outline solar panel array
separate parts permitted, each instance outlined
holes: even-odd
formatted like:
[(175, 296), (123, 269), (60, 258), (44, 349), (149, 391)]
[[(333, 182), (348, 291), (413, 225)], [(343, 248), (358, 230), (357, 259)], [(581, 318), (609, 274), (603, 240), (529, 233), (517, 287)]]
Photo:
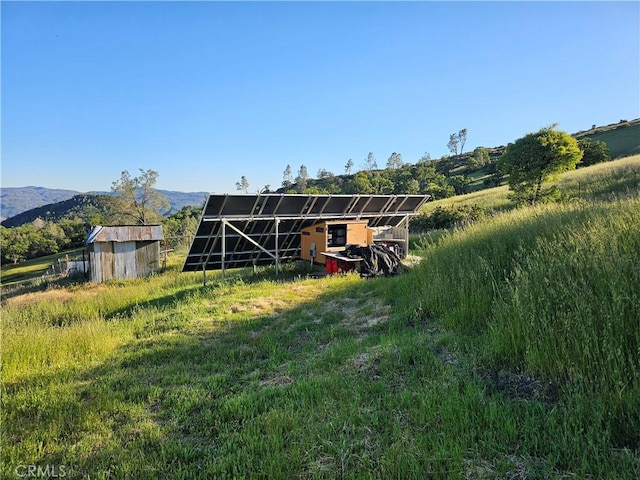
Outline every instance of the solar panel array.
[(429, 199), (429, 195), (303, 195), (281, 194), (237, 195), (210, 195), (204, 208), (199, 225), (183, 267), (183, 271), (197, 271), (244, 267), (285, 261), (299, 258), (301, 246), (301, 229), (324, 220), (368, 220), (370, 226), (396, 226), (413, 214)]

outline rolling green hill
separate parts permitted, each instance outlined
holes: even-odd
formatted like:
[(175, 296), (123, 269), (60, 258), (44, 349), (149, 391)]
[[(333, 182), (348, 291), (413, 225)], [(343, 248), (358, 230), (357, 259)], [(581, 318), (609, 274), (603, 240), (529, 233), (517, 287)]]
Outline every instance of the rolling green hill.
[(198, 273), (179, 274), (182, 255), (171, 255), (167, 272), (149, 278), (103, 284), (48, 285), (27, 294), (4, 295), (0, 308), (3, 392), (0, 419), (3, 427), (0, 475), (11, 479), (23, 465), (57, 465), (68, 478), (285, 478), (580, 479), (603, 478), (634, 480), (640, 477), (640, 332), (637, 314), (640, 309), (640, 255), (639, 190), (633, 166), (623, 175), (613, 174), (625, 159), (570, 172), (559, 178), (560, 202), (511, 210), (443, 234), (435, 241), (422, 243), (421, 263), (399, 277), (362, 280), (356, 275), (337, 275), (321, 279), (279, 278), (250, 275), (250, 270), (230, 272), (223, 282), (215, 272), (205, 288)]
[(630, 121), (623, 120), (619, 123), (593, 128), (589, 130), (577, 133), (573, 135), (576, 139), (587, 138), (598, 141), (604, 141), (607, 145), (612, 159), (633, 155), (640, 153), (640, 118)]

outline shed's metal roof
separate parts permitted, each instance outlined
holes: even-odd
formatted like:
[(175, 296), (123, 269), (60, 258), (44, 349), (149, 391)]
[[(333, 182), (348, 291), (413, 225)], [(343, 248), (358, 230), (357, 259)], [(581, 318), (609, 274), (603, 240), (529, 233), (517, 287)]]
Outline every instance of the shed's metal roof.
[(243, 267), (273, 262), (275, 256), (279, 261), (300, 258), (301, 230), (322, 220), (368, 220), (370, 226), (396, 226), (409, 216), (415, 215), (418, 209), (429, 199), (430, 195), (322, 195), (261, 194), (257, 195), (210, 195), (204, 208), (199, 225), (183, 267), (183, 271), (196, 271)]
[(87, 243), (114, 242), (145, 241), (164, 240), (162, 226), (158, 225), (130, 226), (99, 226), (94, 226), (87, 239)]

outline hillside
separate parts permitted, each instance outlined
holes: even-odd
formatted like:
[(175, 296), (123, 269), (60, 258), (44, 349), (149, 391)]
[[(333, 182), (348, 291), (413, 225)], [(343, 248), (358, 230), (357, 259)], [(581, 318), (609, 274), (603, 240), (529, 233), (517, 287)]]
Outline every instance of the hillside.
[(640, 153), (640, 119), (636, 119), (630, 121), (622, 120), (618, 123), (604, 126), (596, 127), (595, 126), (588, 130), (575, 133), (573, 136), (578, 139), (585, 138), (589, 138), (596, 141), (602, 141), (606, 143), (608, 147), (610, 155), (612, 159), (633, 155)]
[[(324, 171), (322, 177), (316, 179), (310, 178), (305, 181), (304, 189), (295, 183), (277, 189), (276, 193), (296, 192), (344, 194), (359, 193), (397, 194), (410, 192), (430, 195), (436, 199), (478, 191), (498, 185), (503, 181), (497, 169), (497, 161), (505, 150), (505, 145), (494, 147), (478, 147), (460, 154), (425, 161), (414, 164), (407, 163), (397, 168), (381, 168), (383, 159), (378, 159), (378, 169), (362, 170), (353, 174), (337, 175)], [(571, 135), (578, 139), (587, 138), (606, 143), (612, 160), (640, 152), (640, 118), (629, 121), (623, 119), (618, 123), (598, 127), (594, 125), (591, 129), (577, 132)], [(427, 172), (430, 166), (435, 168), (435, 174)], [(411, 179), (418, 180), (417, 184), (410, 184)], [(480, 163), (476, 157), (481, 158), (484, 154), (485, 158)]]
[(0, 221), (14, 216), (31, 209), (67, 200), (81, 192), (71, 190), (53, 189), (35, 186), (28, 186), (26, 187), (9, 187), (0, 189)]
[(168, 271), (147, 279), (46, 288), (26, 294), (6, 295), (0, 307), (2, 332), (3, 446), (0, 474), (9, 479), (20, 465), (62, 465), (69, 478), (388, 478), (479, 479), (592, 478), (639, 479), (640, 470), (640, 331), (637, 327), (640, 281), (637, 260), (640, 256), (639, 189), (633, 164), (624, 176), (610, 173), (621, 165), (611, 162), (566, 173), (558, 180), (564, 202), (515, 209), (444, 234), (420, 247), (421, 263), (402, 276), (364, 280), (355, 275), (338, 275), (316, 280), (295, 278), (293, 270), (285, 270), (286, 281), (276, 281), (265, 268), (258, 277), (242, 271), (230, 272), (225, 282), (214, 272), (205, 288), (200, 274), (180, 274), (181, 255), (171, 256)]
[[(1, 224), (6, 227), (16, 227), (40, 218), (55, 221), (65, 218), (74, 218), (88, 219), (94, 214), (108, 212), (112, 202), (108, 199), (113, 195), (111, 193), (101, 192), (81, 194), (71, 191), (51, 190), (51, 192), (67, 192), (64, 194), (60, 193), (61, 197), (69, 194), (69, 197), (33, 207), (24, 211), (19, 211), (25, 204), (25, 199), (35, 202), (37, 198), (47, 198), (56, 194), (49, 194), (50, 189), (39, 187), (24, 187), (24, 193), (22, 188), (8, 188), (7, 197), (5, 201), (5, 189), (2, 190), (3, 202), (7, 202), (7, 211), (18, 211), (15, 215), (3, 219)], [(201, 206), (208, 193), (204, 192), (182, 192), (163, 190), (157, 190), (168, 198), (170, 209), (164, 214), (169, 214), (180, 210), (185, 206)], [(31, 194), (36, 191), (40, 196)], [(3, 203), (3, 213), (5, 208)]]
[(77, 194), (71, 198), (58, 202), (45, 205), (31, 209), (4, 220), (1, 225), (5, 227), (17, 227), (25, 224), (30, 223), (39, 218), (49, 221), (58, 222), (64, 219), (79, 219), (86, 224), (93, 224), (92, 217), (101, 218), (108, 217), (115, 206), (116, 197), (104, 194)]

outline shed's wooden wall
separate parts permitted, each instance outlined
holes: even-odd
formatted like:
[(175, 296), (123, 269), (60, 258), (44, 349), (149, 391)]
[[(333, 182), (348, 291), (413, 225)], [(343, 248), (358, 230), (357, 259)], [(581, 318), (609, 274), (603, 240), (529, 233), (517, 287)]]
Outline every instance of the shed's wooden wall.
[(160, 248), (160, 242), (156, 241), (140, 241), (136, 243), (135, 260), (138, 277), (144, 277), (159, 271), (162, 268)]
[(89, 257), (91, 281), (95, 283), (100, 283), (113, 278), (113, 246), (112, 242), (106, 242), (102, 243), (95, 243), (89, 244)]
[(100, 283), (114, 278), (131, 279), (147, 276), (161, 269), (160, 250), (160, 241), (133, 241), (129, 242), (98, 242), (89, 244), (89, 255), (91, 282)]

